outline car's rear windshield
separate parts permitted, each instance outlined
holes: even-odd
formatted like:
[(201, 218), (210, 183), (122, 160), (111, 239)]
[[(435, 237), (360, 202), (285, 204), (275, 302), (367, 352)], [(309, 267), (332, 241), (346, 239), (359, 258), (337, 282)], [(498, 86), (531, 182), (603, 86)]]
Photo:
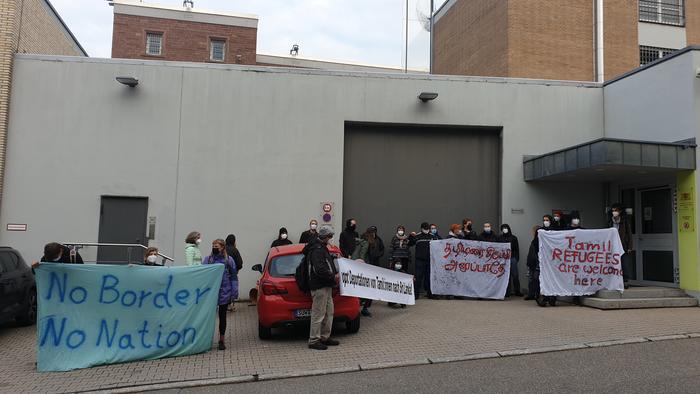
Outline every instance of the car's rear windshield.
[(302, 261), (303, 254), (295, 254), (293, 255), (285, 255), (273, 258), (270, 263), (269, 274), (273, 277), (285, 277), (294, 276), (296, 269)]

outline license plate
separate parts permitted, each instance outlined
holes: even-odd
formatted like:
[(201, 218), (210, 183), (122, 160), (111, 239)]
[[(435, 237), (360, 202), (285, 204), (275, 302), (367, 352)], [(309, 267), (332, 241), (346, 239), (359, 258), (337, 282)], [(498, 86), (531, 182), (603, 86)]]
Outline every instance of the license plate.
[(311, 310), (307, 309), (299, 309), (294, 311), (294, 316), (297, 318), (310, 318), (311, 314)]

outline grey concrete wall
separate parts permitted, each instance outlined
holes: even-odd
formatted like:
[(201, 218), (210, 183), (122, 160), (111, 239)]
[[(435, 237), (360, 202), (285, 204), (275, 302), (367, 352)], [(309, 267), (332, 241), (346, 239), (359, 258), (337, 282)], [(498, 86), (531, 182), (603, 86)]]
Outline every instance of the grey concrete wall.
[[(511, 224), (527, 250), (530, 227), (553, 208), (581, 209), (586, 227), (602, 225), (602, 186), (581, 184), (524, 184), (522, 166), (523, 155), (541, 154), (603, 136), (603, 91), (593, 85), (521, 80), (351, 73), (133, 61), (43, 57), (18, 55), (15, 64), (5, 193), (0, 214), (0, 243), (18, 248), (28, 260), (39, 259), (43, 243), (54, 240), (97, 241), (100, 194), (149, 196), (149, 215), (159, 218), (154, 244), (182, 264), (185, 234), (194, 229), (203, 232), (203, 251), (209, 250), (211, 240), (235, 232), (246, 264), (242, 274), (242, 295), (256, 283), (257, 275), (249, 266), (262, 262), (279, 226), (286, 225), (294, 239), (306, 228), (309, 218), (318, 216), (321, 201), (336, 202), (336, 228), (341, 228), (344, 127), (345, 121), (438, 125), (493, 126), (503, 128), (502, 220)], [(131, 90), (113, 80), (118, 75), (135, 75), (142, 82)], [(439, 99), (424, 105), (416, 97), (420, 91), (438, 91)], [(6, 223), (28, 223), (29, 232), (6, 232)]]

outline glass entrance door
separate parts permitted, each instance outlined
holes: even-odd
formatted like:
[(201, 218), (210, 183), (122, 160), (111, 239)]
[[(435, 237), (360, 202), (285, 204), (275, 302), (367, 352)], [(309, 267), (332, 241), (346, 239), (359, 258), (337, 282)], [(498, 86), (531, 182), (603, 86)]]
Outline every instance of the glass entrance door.
[(669, 286), (678, 287), (678, 276), (677, 253), (675, 227), (676, 222), (673, 207), (673, 194), (670, 186), (650, 189), (637, 189), (637, 203), (635, 219), (636, 251), (636, 280), (642, 284)]

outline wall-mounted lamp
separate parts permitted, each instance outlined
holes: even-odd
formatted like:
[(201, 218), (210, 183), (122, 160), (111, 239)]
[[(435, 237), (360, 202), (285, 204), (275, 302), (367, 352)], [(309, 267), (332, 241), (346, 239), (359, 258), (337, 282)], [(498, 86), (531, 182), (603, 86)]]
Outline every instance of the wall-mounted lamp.
[(133, 77), (116, 77), (116, 80), (120, 83), (124, 85), (128, 86), (132, 88), (137, 86), (139, 82), (137, 78)]
[(418, 96), (419, 99), (423, 102), (431, 101), (437, 98), (438, 97), (438, 93), (428, 92), (421, 92)]

